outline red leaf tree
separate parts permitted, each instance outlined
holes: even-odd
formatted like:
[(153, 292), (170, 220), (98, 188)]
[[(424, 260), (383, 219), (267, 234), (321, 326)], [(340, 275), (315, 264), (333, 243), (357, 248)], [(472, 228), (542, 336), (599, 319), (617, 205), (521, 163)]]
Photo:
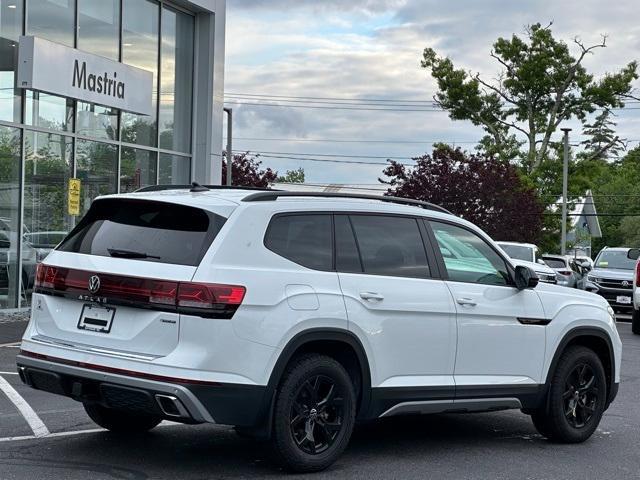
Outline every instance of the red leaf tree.
[[(277, 178), (277, 173), (269, 168), (265, 170), (260, 169), (262, 162), (258, 161), (256, 157), (251, 157), (247, 151), (246, 153), (236, 154), (233, 155), (232, 169), (232, 186), (261, 187), (266, 188), (275, 182)], [(222, 184), (225, 185), (227, 172), (226, 166), (226, 162), (223, 162), (222, 169)]]
[(417, 166), (409, 168), (395, 161), (389, 161), (389, 166), (382, 171), (389, 179), (379, 181), (389, 184), (387, 195), (416, 199), (434, 203), (477, 225), (495, 239), (535, 243), (541, 238), (544, 208), (534, 188), (523, 179), (513, 165), (490, 156), (474, 155), (446, 145), (436, 145), (431, 155), (414, 158)]

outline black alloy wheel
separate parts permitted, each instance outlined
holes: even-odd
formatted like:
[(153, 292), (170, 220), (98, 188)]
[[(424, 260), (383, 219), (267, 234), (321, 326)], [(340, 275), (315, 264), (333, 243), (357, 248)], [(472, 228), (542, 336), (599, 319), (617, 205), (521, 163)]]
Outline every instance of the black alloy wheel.
[(292, 403), (290, 417), (291, 433), (298, 447), (307, 454), (315, 455), (324, 452), (333, 445), (342, 428), (346, 402), (344, 395), (333, 379), (325, 375), (317, 375), (306, 380), (299, 389)]
[(542, 402), (540, 407), (531, 413), (534, 425), (539, 432), (550, 440), (565, 443), (578, 443), (586, 441), (595, 431), (607, 406), (608, 387), (603, 362), (593, 350), (584, 346), (575, 345), (569, 347), (563, 352), (551, 377), (547, 398)]
[(354, 428), (356, 413), (357, 391), (353, 380), (342, 364), (332, 357), (315, 353), (307, 353), (293, 359), (286, 369), (275, 396), (275, 403), (273, 415), (272, 446), (278, 460), (286, 469), (296, 472), (316, 472), (325, 469), (335, 462), (347, 446)]
[(598, 380), (591, 366), (585, 363), (576, 366), (567, 378), (563, 400), (565, 416), (569, 424), (573, 427), (577, 429), (583, 428), (591, 419), (596, 411), (598, 403), (598, 396), (600, 392)]

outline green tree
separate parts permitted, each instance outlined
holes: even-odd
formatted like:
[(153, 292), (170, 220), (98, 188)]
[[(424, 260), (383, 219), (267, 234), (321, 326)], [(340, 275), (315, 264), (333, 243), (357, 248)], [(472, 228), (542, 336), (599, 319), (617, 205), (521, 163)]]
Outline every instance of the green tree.
[[(527, 27), (524, 39), (514, 34), (510, 39), (500, 38), (496, 41), (490, 54), (501, 68), (495, 81), (487, 81), (480, 76), (455, 67), (451, 59), (441, 57), (431, 48), (425, 48), (421, 67), (429, 70), (436, 81), (439, 90), (434, 99), (438, 106), (448, 111), (451, 119), (470, 121), (487, 132), (480, 145), (487, 153), (497, 153), (501, 159), (519, 159), (528, 173), (540, 166), (547, 156), (552, 136), (563, 122), (573, 119), (586, 120), (588, 115), (600, 108), (610, 109), (624, 106), (624, 100), (631, 97), (632, 83), (638, 77), (637, 62), (632, 61), (617, 72), (607, 74), (596, 80), (583, 65), (585, 57), (606, 46), (606, 36), (600, 43), (588, 46), (577, 38), (573, 41), (577, 50), (577, 55), (572, 54), (566, 42), (554, 38), (550, 27), (538, 23)], [(527, 139), (522, 143), (518, 137)]]
[(296, 170), (287, 170), (285, 175), (277, 177), (277, 182), (286, 183), (305, 183), (305, 173), (303, 168), (299, 168)]
[(640, 216), (628, 216), (623, 218), (621, 222), (619, 227), (621, 239), (624, 246), (635, 247), (640, 247)]
[(597, 115), (592, 123), (585, 123), (583, 129), (583, 135), (589, 137), (581, 143), (584, 149), (581, 156), (586, 159), (594, 159), (605, 160), (612, 157), (617, 157), (622, 151), (626, 150), (626, 143), (616, 135), (615, 131), (616, 123), (611, 120), (612, 111), (605, 109), (598, 115)]

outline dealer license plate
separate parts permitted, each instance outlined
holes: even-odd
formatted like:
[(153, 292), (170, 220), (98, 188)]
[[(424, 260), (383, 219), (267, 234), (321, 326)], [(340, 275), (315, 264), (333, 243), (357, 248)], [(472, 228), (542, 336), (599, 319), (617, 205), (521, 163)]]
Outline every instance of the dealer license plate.
[(78, 325), (78, 329), (88, 330), (103, 333), (109, 333), (111, 329), (112, 324), (115, 313), (115, 309), (110, 307), (104, 307), (92, 304), (86, 304), (83, 306)]

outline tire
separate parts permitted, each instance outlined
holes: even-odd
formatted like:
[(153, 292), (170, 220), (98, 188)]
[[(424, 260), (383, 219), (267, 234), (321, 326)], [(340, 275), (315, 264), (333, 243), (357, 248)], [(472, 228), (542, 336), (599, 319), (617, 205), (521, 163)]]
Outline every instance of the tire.
[(162, 421), (161, 417), (154, 415), (142, 414), (138, 414), (107, 408), (97, 404), (91, 404), (85, 403), (84, 408), (89, 417), (99, 426), (116, 433), (140, 433), (148, 431), (154, 428)]
[(580, 443), (586, 441), (595, 431), (602, 417), (606, 406), (607, 390), (605, 371), (601, 361), (594, 351), (588, 348), (580, 346), (574, 346), (569, 348), (562, 354), (552, 378), (545, 408), (535, 411), (532, 415), (533, 424), (540, 434), (553, 441), (564, 443)]
[(640, 311), (635, 309), (633, 310), (632, 319), (632, 332), (637, 335), (640, 335)]
[(317, 472), (325, 469), (335, 462), (347, 446), (354, 428), (356, 409), (356, 396), (351, 378), (342, 365), (332, 358), (317, 354), (307, 354), (299, 357), (293, 361), (287, 369), (276, 393), (273, 426), (273, 449), (279, 463), (288, 470), (295, 472)]

